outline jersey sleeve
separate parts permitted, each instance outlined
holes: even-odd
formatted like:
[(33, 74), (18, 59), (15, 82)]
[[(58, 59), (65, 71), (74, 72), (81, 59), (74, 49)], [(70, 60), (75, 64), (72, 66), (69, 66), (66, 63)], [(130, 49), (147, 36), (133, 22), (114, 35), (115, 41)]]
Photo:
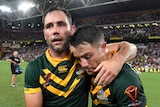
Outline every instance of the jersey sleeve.
[(32, 62), (28, 64), (25, 71), (24, 84), (24, 92), (25, 94), (30, 93), (30, 94), (33, 93), (41, 92), (41, 90), (39, 82), (39, 75), (40, 77), (39, 70), (36, 68), (38, 68), (36, 64), (33, 62)]

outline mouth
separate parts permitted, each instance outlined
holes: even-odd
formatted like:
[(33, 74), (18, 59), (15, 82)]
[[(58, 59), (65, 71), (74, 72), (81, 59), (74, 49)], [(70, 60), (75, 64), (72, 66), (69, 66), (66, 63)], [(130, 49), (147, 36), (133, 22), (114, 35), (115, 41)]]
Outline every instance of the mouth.
[(63, 41), (64, 40), (60, 38), (56, 38), (51, 41), (57, 44), (61, 43)]
[(91, 76), (96, 75), (97, 75), (98, 72), (94, 72), (94, 69), (96, 68), (89, 68), (91, 69), (86, 69), (86, 71), (88, 75), (93, 75)]
[(94, 73), (93, 70), (86, 70), (87, 74), (90, 75), (95, 75), (95, 71)]
[(89, 72), (93, 72), (95, 70), (92, 68), (86, 68), (86, 71)]

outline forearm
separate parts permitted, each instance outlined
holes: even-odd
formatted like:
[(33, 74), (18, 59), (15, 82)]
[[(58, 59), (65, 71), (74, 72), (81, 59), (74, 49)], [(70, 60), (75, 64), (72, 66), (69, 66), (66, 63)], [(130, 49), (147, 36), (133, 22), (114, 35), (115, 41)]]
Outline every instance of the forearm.
[(135, 57), (137, 53), (137, 49), (136, 45), (125, 41), (121, 41), (123, 42), (118, 42), (120, 43), (116, 45), (118, 45), (118, 49), (115, 51), (117, 51), (115, 55), (113, 57), (114, 59), (122, 63), (122, 65), (128, 61), (134, 58)]
[(110, 57), (109, 55), (110, 59), (108, 59), (100, 63), (96, 69), (93, 71), (98, 72), (99, 72), (96, 77), (94, 82), (97, 83), (98, 81), (98, 85), (105, 85), (111, 83), (121, 70), (124, 64), (125, 63), (135, 57), (137, 52), (137, 48), (136, 45), (135, 45), (131, 43), (127, 42), (123, 41), (125, 42), (120, 42), (108, 44), (106, 50), (106, 54), (108, 51), (108, 49), (110, 53), (114, 52)]
[(9, 58), (9, 62), (14, 63), (15, 65), (18, 64), (14, 61), (10, 59)]
[[(110, 55), (109, 57), (110, 58), (100, 63), (96, 69), (93, 71), (98, 72), (99, 72), (96, 77), (94, 82), (97, 83), (98, 81), (98, 85), (105, 85), (111, 83), (121, 70), (124, 64), (125, 63), (135, 57), (137, 52), (137, 48), (134, 44), (127, 42), (119, 42), (115, 43), (112, 43), (107, 45), (106, 52), (106, 55), (109, 55), (107, 53), (108, 52), (112, 53), (111, 57)], [(105, 56), (107, 57), (109, 56), (107, 56)]]

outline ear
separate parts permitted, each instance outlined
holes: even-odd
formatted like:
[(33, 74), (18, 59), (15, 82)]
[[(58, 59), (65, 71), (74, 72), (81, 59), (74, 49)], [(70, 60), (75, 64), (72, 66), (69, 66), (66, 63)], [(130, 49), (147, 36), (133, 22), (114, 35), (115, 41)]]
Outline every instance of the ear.
[(100, 44), (100, 48), (102, 52), (105, 52), (106, 51), (107, 43), (105, 42), (101, 42)]
[(75, 25), (72, 25), (71, 32), (72, 36), (76, 31), (77, 30)]

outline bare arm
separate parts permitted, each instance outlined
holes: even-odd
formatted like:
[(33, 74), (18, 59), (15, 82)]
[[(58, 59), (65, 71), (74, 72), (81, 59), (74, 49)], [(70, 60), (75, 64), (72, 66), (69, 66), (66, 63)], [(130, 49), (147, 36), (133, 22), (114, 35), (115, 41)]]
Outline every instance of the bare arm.
[(26, 107), (42, 107), (43, 103), (42, 92), (38, 92), (40, 93), (30, 94), (25, 94)]
[(18, 64), (14, 61), (10, 59), (8, 59), (8, 61), (15, 64), (15, 65)]
[(113, 51), (112, 50), (116, 51), (116, 54), (111, 58), (100, 63), (95, 70), (95, 72), (96, 72), (100, 71), (99, 72), (96, 77), (95, 79), (95, 83), (98, 83), (98, 85), (106, 85), (112, 82), (121, 70), (123, 65), (123, 64), (132, 59), (136, 56), (137, 50), (136, 44), (135, 46), (134, 44), (124, 41), (122, 42), (112, 43), (106, 46), (109, 48), (109, 51)]
[(112, 43), (107, 45), (107, 47), (108, 47), (110, 51), (115, 51), (118, 53), (114, 55), (116, 56), (113, 56), (113, 58), (120, 62), (122, 62), (122, 65), (128, 61), (134, 58), (135, 56), (136, 58), (137, 49), (136, 45), (128, 42), (126, 41), (121, 41), (123, 42)]

